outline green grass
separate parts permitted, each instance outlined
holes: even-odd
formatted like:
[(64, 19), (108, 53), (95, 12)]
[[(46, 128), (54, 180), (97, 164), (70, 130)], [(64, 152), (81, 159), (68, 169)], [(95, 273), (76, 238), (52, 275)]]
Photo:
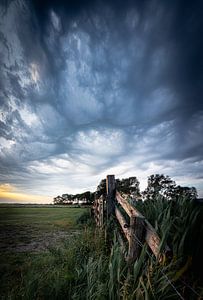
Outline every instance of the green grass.
[(73, 231), (78, 229), (78, 225), (75, 221), (88, 209), (82, 208), (76, 208), (64, 207), (60, 208), (56, 207), (47, 207), (17, 206), (17, 207), (13, 206), (0, 206), (0, 252), (3, 250), (9, 251), (18, 250), (19, 247), (27, 246), (29, 244), (38, 243), (44, 243), (44, 241), (49, 240), (53, 234), (57, 235), (66, 235), (69, 231)]
[(8, 294), (13, 290), (18, 289), (21, 282), (22, 273), (28, 268), (30, 261), (34, 262), (41, 259), (42, 267), (46, 266), (42, 262), (44, 257), (45, 256), (50, 257), (50, 249), (61, 246), (74, 235), (78, 235), (82, 228), (80, 224), (78, 224), (77, 220), (90, 210), (86, 208), (58, 207), (33, 206), (31, 205), (0, 205), (0, 288), (0, 299), (8, 299)]
[[(47, 300), (63, 299), (92, 300), (148, 300), (155, 300), (180, 299), (178, 293), (186, 300), (201, 300), (203, 295), (203, 287), (200, 279), (202, 273), (195, 272), (195, 267), (199, 264), (201, 272), (202, 234), (202, 225), (203, 209), (194, 203), (182, 198), (169, 202), (161, 198), (157, 198), (152, 201), (136, 203), (142, 212), (158, 230), (163, 248), (167, 242), (173, 251), (172, 259), (165, 259), (159, 262), (153, 257), (145, 242), (140, 256), (135, 263), (127, 264), (119, 246), (116, 241), (116, 231), (115, 223), (108, 225), (112, 227), (107, 236), (104, 232), (87, 225), (88, 219), (87, 209), (82, 211), (67, 225), (55, 223), (54, 227), (46, 230), (50, 220), (54, 222), (63, 220), (63, 213), (71, 212), (72, 208), (64, 208), (57, 213), (57, 208), (51, 208), (50, 216), (41, 220), (44, 213), (37, 215), (29, 214), (35, 218), (35, 224), (30, 217), (30, 223), (19, 223), (14, 226), (38, 226), (41, 237), (47, 239), (47, 235), (51, 232), (69, 232), (66, 238), (56, 240), (52, 239), (48, 248), (37, 252), (29, 251), (21, 253), (7, 250), (1, 258), (1, 266), (0, 273), (2, 277), (1, 282), (0, 299)], [(51, 215), (55, 209), (58, 217)], [(26, 216), (21, 216), (22, 221)], [(35, 241), (39, 241), (36, 236)]]
[(40, 207), (18, 206), (16, 207), (12, 205), (11, 207), (6, 206), (0, 206), (0, 226), (11, 225), (36, 225), (41, 228), (50, 228), (54, 226), (60, 226), (64, 228), (68, 227), (72, 227), (76, 225), (75, 220), (84, 212), (84, 208), (59, 207)]

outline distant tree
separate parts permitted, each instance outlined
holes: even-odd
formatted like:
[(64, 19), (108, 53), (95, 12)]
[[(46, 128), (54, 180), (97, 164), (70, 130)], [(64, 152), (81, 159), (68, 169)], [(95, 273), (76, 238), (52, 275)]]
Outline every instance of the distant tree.
[(96, 198), (98, 198), (102, 195), (106, 196), (106, 179), (102, 179), (97, 187), (95, 194)]
[(53, 201), (55, 205), (69, 205), (73, 204), (74, 200), (76, 202), (83, 201), (89, 204), (93, 203), (94, 199), (94, 193), (93, 193), (89, 191), (79, 194), (71, 195), (73, 194), (64, 194), (61, 196), (59, 196), (55, 197)]
[(60, 196), (58, 196), (54, 198), (54, 205), (63, 205), (64, 203), (64, 199)]
[(147, 200), (153, 199), (157, 196), (161, 194), (162, 195), (170, 198), (171, 195), (173, 195), (176, 185), (174, 181), (168, 176), (166, 176), (162, 174), (156, 174), (148, 177), (148, 185), (144, 192), (142, 194), (144, 199), (149, 199)]
[[(143, 200), (151, 200), (155, 199), (159, 194), (170, 200), (181, 196), (186, 197), (194, 200), (197, 196), (197, 192), (195, 188), (177, 186), (175, 182), (168, 176), (161, 174), (156, 174), (148, 177), (148, 185), (144, 192), (142, 192), (142, 196)], [(97, 199), (102, 195), (106, 196), (106, 179), (102, 179), (100, 183), (97, 187), (96, 192), (87, 191), (83, 193), (73, 195), (71, 194), (63, 194), (62, 196), (58, 196), (54, 198), (54, 204), (71, 204), (75, 202), (80, 203), (78, 202), (83, 201), (91, 205), (94, 201), (95, 195)], [(141, 197), (138, 178), (134, 177), (130, 177), (123, 179), (116, 179), (116, 189), (122, 194), (128, 195), (138, 201)]]
[(118, 191), (124, 194), (129, 195), (134, 198), (138, 198), (141, 196), (140, 192), (139, 183), (138, 179), (135, 177), (128, 177), (130, 178), (120, 179), (116, 179), (116, 187)]
[(162, 174), (156, 174), (148, 177), (148, 185), (144, 192), (142, 192), (142, 195), (144, 200), (152, 200), (154, 199), (159, 195), (165, 196), (164, 197), (169, 200), (181, 196), (185, 196), (188, 198), (193, 199), (197, 197), (197, 192), (195, 188), (193, 186), (192, 188), (186, 187), (177, 186), (175, 182), (168, 176), (166, 176)]
[(94, 193), (90, 192), (91, 191), (86, 191), (86, 192), (79, 194), (75, 195), (75, 199), (76, 198), (79, 200), (84, 200), (84, 198), (86, 202), (90, 204), (93, 203), (94, 199)]
[[(140, 197), (139, 181), (138, 180), (136, 177), (132, 177), (119, 180), (121, 179), (116, 179), (116, 189), (120, 192), (124, 194), (129, 195), (133, 197)], [(106, 196), (106, 179), (102, 179), (99, 185), (98, 185), (95, 193), (97, 198), (98, 198), (102, 195)]]
[(53, 201), (54, 205), (56, 205), (58, 201), (57, 202), (57, 197), (54, 197)]
[(197, 192), (196, 188), (194, 187), (183, 187), (178, 185), (175, 189), (174, 192), (173, 198), (181, 197), (185, 197), (191, 199), (196, 199), (198, 195)]

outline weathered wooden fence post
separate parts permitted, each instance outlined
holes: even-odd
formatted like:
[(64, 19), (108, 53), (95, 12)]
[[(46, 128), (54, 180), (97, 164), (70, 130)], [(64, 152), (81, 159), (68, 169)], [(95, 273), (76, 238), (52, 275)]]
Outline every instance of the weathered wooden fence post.
[(93, 207), (94, 213), (94, 217), (96, 225), (98, 225), (97, 222), (97, 207), (98, 204), (97, 201), (96, 197), (94, 203)]
[(98, 227), (102, 228), (104, 224), (104, 198), (102, 194), (99, 199), (95, 198), (93, 206), (94, 216), (95, 222)]
[(104, 203), (104, 198), (102, 194), (99, 199), (99, 225), (102, 229), (104, 222), (103, 217)]
[(144, 239), (144, 234), (145, 230), (144, 223), (144, 219), (143, 217), (139, 217), (131, 216), (130, 219), (130, 235), (128, 252), (128, 256), (127, 258), (128, 262), (132, 262), (136, 260), (139, 256), (142, 248), (142, 246)]
[[(103, 194), (97, 199), (96, 197), (95, 199), (93, 207), (96, 225), (101, 228), (104, 229), (105, 239), (107, 243), (112, 244), (113, 238), (112, 231), (114, 231), (116, 223), (112, 222), (108, 222), (111, 218), (112, 214), (115, 217), (111, 221), (117, 220), (120, 225), (120, 230), (121, 228), (124, 234), (116, 233), (119, 236), (113, 235), (120, 240), (123, 249), (125, 249), (126, 242), (122, 240), (124, 236), (128, 242), (128, 254), (126, 258), (129, 269), (132, 264), (139, 256), (143, 245), (146, 241), (156, 258), (160, 260), (161, 258), (159, 251), (160, 243), (160, 239), (155, 230), (152, 226), (138, 210), (129, 203), (127, 198), (121, 195), (116, 189), (116, 183), (114, 175), (108, 175), (106, 178), (106, 191), (107, 193), (106, 200)], [(106, 218), (104, 218), (104, 211), (106, 211)], [(103, 221), (107, 219), (107, 224)], [(127, 220), (125, 214), (128, 214)], [(123, 214), (122, 210), (126, 212)], [(130, 219), (130, 225), (129, 222), (129, 217)], [(122, 209), (120, 209), (121, 205)]]
[(115, 176), (113, 175), (107, 175), (106, 180), (107, 199), (107, 220), (109, 219), (112, 214), (114, 214), (115, 210), (115, 193), (116, 189), (115, 180)]

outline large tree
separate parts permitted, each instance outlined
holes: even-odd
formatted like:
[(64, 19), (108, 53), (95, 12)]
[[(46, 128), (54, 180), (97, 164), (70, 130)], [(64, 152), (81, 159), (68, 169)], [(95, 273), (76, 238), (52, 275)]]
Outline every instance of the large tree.
[(120, 179), (122, 180), (118, 179), (116, 181), (116, 187), (118, 191), (122, 193), (130, 196), (134, 198), (136, 198), (140, 197), (140, 193), (139, 182), (137, 178), (135, 177), (128, 177), (130, 178)]
[[(116, 179), (116, 189), (120, 192), (124, 194), (129, 195), (132, 197), (137, 198), (135, 197), (140, 197), (140, 193), (139, 182), (137, 178), (135, 177), (128, 177), (130, 178), (120, 179)], [(102, 179), (100, 183), (97, 187), (96, 193), (96, 197), (98, 198), (102, 195), (106, 196), (106, 179)]]
[(156, 199), (156, 197), (160, 195), (164, 196), (168, 200), (176, 198), (181, 196), (193, 199), (197, 197), (197, 192), (195, 188), (194, 187), (188, 188), (190, 187), (185, 187), (177, 186), (175, 182), (168, 176), (166, 176), (162, 174), (156, 174), (148, 177), (148, 185), (144, 192), (142, 192), (143, 199), (146, 200), (151, 200)]
[(95, 193), (97, 199), (98, 198), (102, 195), (106, 196), (106, 179), (102, 179), (97, 187), (97, 188)]

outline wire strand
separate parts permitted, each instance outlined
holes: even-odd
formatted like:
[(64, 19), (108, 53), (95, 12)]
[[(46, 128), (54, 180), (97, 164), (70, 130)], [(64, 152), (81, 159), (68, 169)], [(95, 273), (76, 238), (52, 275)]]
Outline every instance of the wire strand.
[(194, 293), (199, 297), (202, 298), (202, 296), (196, 292), (193, 288), (194, 287), (192, 287), (184, 281), (183, 280), (179, 280), (187, 287)]
[[(184, 300), (183, 296), (180, 293), (175, 286), (171, 281), (167, 275), (165, 274), (163, 270), (160, 270), (160, 271), (164, 276), (167, 280), (171, 286), (180, 298), (180, 299)], [(199, 297), (202, 298), (202, 296), (195, 291), (192, 287), (185, 282), (181, 280), (179, 280), (195, 294)], [(139, 246), (143, 247), (144, 245), (138, 238), (135, 233), (134, 235), (133, 233), (133, 235), (137, 241), (139, 245)], [(154, 261), (155, 261), (155, 260), (154, 256), (150, 253), (149, 252), (147, 249), (146, 252), (150, 258)], [(147, 228), (146, 225), (145, 226), (144, 224), (145, 228)]]
[[(179, 297), (180, 299), (185, 300), (181, 294), (180, 293), (175, 286), (168, 277), (163, 271), (164, 270), (160, 270), (160, 271), (164, 276), (168, 282), (174, 290)], [(142, 242), (139, 240), (135, 234), (133, 234), (139, 245), (142, 247), (144, 246)], [(146, 252), (153, 261), (154, 259), (154, 258), (148, 251), (147, 249)]]

